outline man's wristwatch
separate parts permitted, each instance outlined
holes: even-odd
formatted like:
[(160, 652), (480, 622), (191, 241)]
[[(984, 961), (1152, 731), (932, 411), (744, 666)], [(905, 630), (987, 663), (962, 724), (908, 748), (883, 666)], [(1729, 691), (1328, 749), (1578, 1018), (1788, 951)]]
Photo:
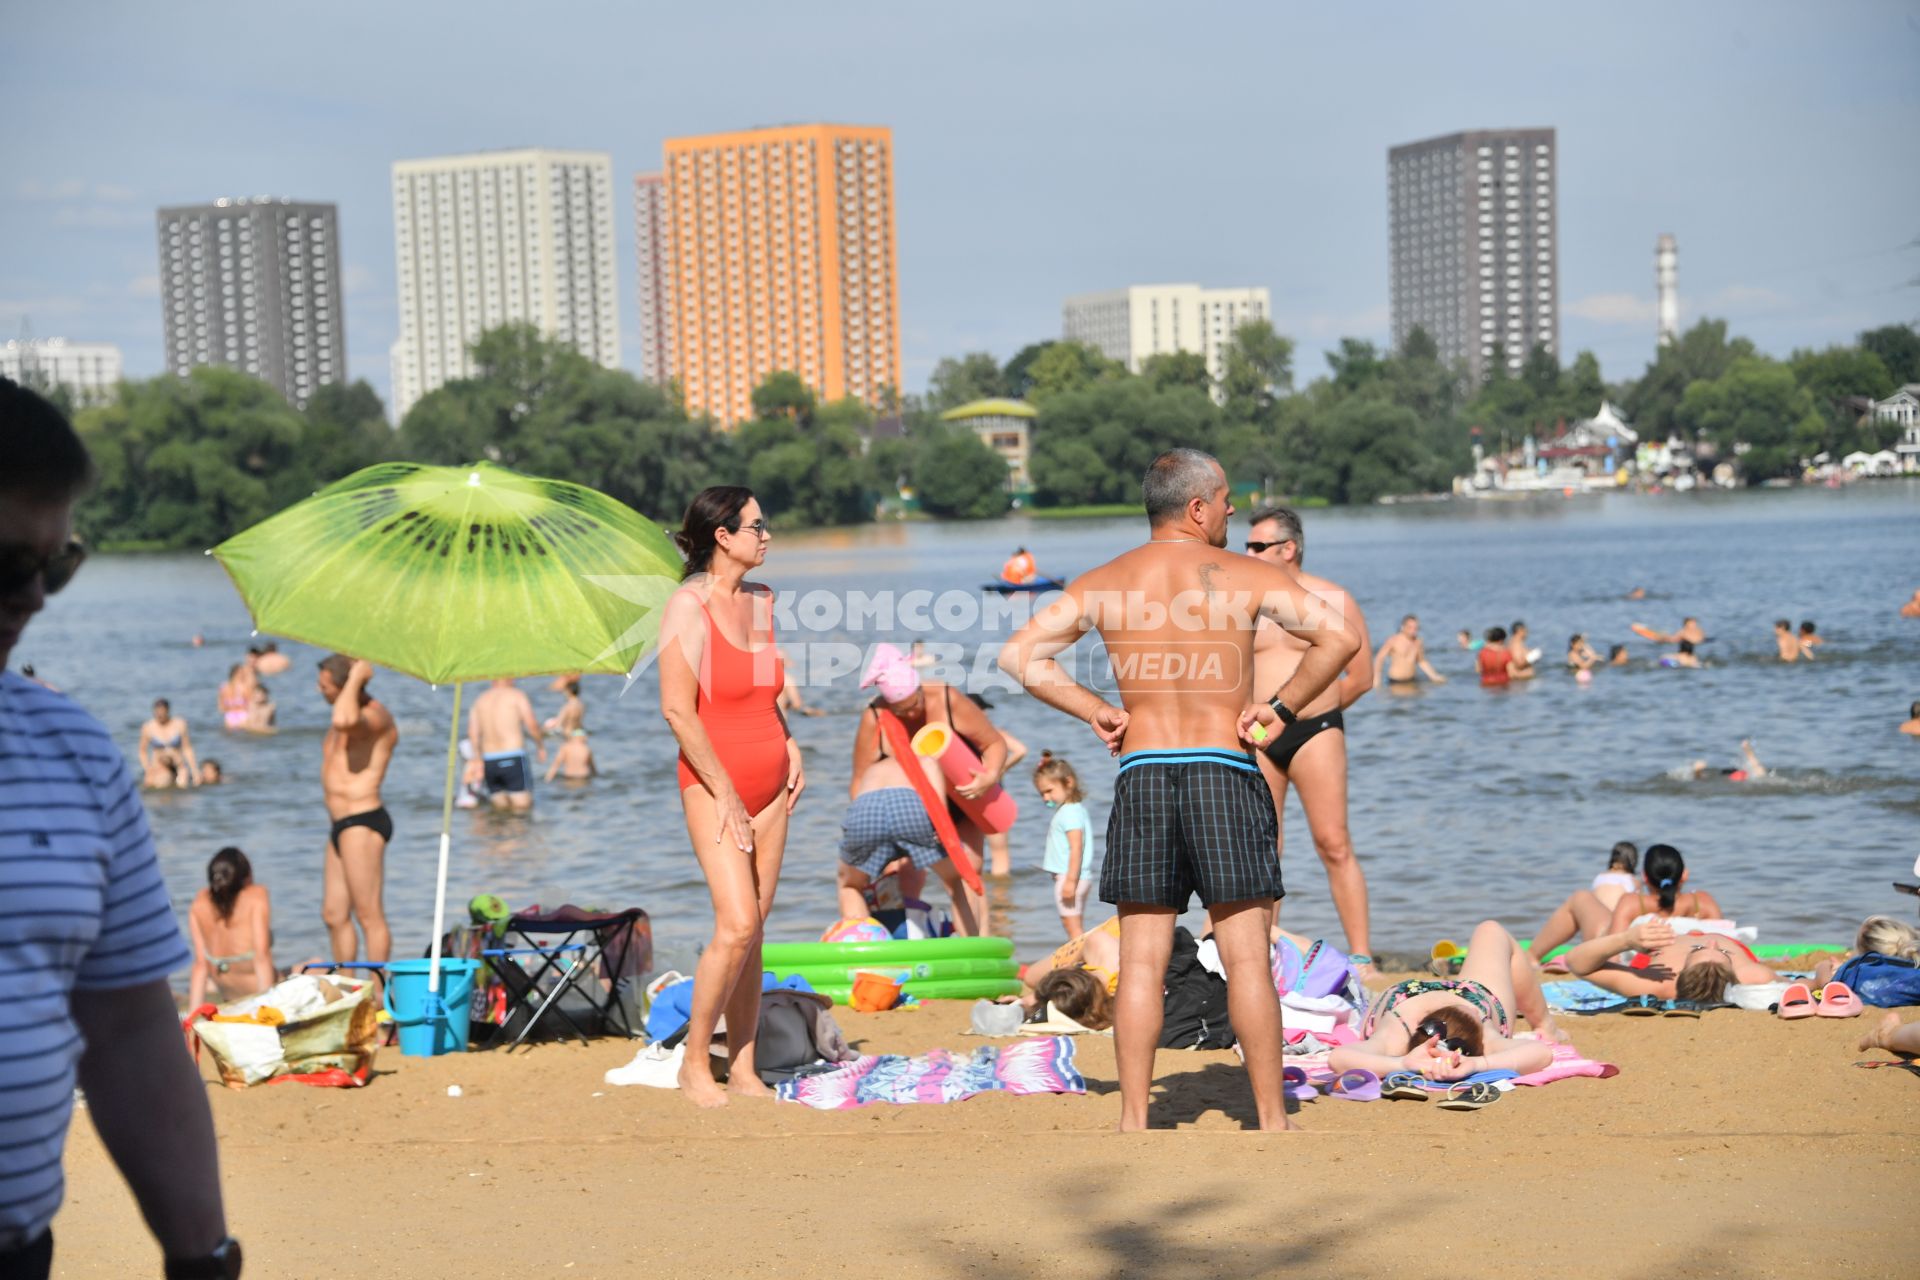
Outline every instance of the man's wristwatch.
[(164, 1268), (165, 1280), (238, 1280), (242, 1273), (242, 1254), (240, 1242), (228, 1235), (207, 1255), (190, 1259), (167, 1259)]
[(1284, 725), (1291, 726), (1297, 723), (1298, 715), (1282, 703), (1277, 694), (1269, 702), (1269, 706)]

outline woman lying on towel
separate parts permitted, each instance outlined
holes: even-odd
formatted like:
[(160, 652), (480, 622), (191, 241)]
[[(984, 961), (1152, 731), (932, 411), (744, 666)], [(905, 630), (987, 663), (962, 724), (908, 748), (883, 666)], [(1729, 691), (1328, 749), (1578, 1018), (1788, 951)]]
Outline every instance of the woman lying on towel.
[(1536, 1032), (1551, 1039), (1560, 1038), (1546, 1005), (1533, 963), (1503, 926), (1488, 920), (1475, 928), (1466, 960), (1457, 978), (1408, 980), (1381, 992), (1361, 1026), (1362, 1042), (1332, 1049), (1328, 1066), (1337, 1073), (1360, 1068), (1382, 1076), (1405, 1071), (1438, 1081), (1459, 1080), (1483, 1071), (1507, 1069), (1523, 1074), (1545, 1069), (1554, 1059), (1550, 1042), (1513, 1040), (1513, 1014), (1523, 1015)]
[[(1657, 918), (1643, 920), (1625, 929), (1585, 941), (1562, 957), (1572, 973), (1610, 991), (1629, 997), (1649, 997), (1711, 1005), (1721, 1003), (1730, 983), (1755, 984), (1776, 981), (1775, 971), (1758, 961), (1740, 940), (1716, 934), (1676, 935), (1669, 922)], [(1628, 952), (1634, 953), (1626, 963), (1617, 958)]]

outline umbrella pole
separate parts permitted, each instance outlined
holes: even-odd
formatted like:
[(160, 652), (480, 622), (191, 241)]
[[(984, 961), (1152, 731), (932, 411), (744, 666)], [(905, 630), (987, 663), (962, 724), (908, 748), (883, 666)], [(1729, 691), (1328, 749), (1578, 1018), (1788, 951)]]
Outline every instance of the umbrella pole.
[(440, 970), (450, 849), (450, 831), (454, 794), (462, 689), (462, 684), (456, 681), (448, 742), (434, 914), (430, 947), (429, 992), (436, 995), (440, 988)]

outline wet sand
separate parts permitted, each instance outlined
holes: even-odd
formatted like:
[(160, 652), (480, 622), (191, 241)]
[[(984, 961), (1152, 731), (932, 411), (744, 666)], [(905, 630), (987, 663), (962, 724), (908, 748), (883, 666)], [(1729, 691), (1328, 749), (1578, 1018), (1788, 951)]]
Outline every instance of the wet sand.
[[(1565, 1018), (1582, 1053), (1620, 1065), (1620, 1075), (1516, 1090), (1480, 1113), (1445, 1113), (1429, 1103), (1313, 1101), (1296, 1111), (1297, 1135), (1253, 1134), (1244, 1077), (1232, 1053), (1161, 1053), (1153, 1121), (1165, 1131), (1123, 1138), (1108, 1132), (1117, 1114), (1111, 1039), (1079, 1038), (1087, 1097), (980, 1097), (956, 1104), (821, 1112), (758, 1100), (700, 1114), (670, 1091), (605, 1086), (600, 1075), (633, 1055), (626, 1041), (417, 1060), (383, 1049), (372, 1085), (356, 1092), (278, 1085), (236, 1093), (210, 1082), (231, 1220), (254, 1277), (695, 1276), (1254, 1276), (1281, 1273), (1648, 1276), (1894, 1275), (1912, 1264), (1914, 1205), (1920, 1204), (1920, 1078), (1901, 1070), (1855, 1070), (1855, 1041), (1880, 1014), (1784, 1023), (1765, 1014), (1724, 1011), (1692, 1019)], [(56, 1223), (56, 1277), (156, 1275), (159, 1255), (88, 1124), (77, 1122), (69, 1145), (67, 1203)], [(939, 1002), (915, 1011), (836, 1015), (854, 1044), (874, 1053), (974, 1048), (964, 1003)]]

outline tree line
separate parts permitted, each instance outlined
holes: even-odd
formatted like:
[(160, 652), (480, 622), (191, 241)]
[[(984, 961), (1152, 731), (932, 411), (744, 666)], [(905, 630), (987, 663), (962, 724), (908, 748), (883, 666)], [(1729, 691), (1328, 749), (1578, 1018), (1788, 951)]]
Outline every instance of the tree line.
[(676, 392), (600, 366), (525, 324), (484, 333), (473, 346), (474, 373), (425, 395), (394, 429), (368, 383), (323, 386), (299, 412), (263, 381), (217, 366), (123, 383), (111, 401), (73, 415), (96, 460), (98, 483), (76, 513), (82, 534), (98, 546), (207, 547), (361, 467), (392, 458), (451, 465), (482, 459), (592, 486), (669, 525), (707, 484), (748, 484), (780, 524), (803, 526), (870, 521), (902, 490), (934, 517), (990, 517), (1008, 509), (1005, 464), (968, 429), (941, 421), (941, 412), (983, 396), (1021, 397), (1035, 406), (1031, 502), (1043, 507), (1136, 502), (1140, 474), (1155, 453), (1182, 444), (1219, 455), (1235, 483), (1310, 500), (1360, 504), (1388, 494), (1441, 490), (1468, 466), (1473, 427), (1492, 446), (1590, 415), (1611, 395), (1646, 439), (1670, 434), (1748, 446), (1741, 460), (1752, 481), (1795, 472), (1801, 458), (1886, 447), (1894, 433), (1884, 424), (1862, 423), (1849, 396), (1881, 396), (1920, 377), (1920, 333), (1905, 325), (1865, 332), (1857, 344), (1773, 360), (1707, 319), (1660, 352), (1641, 378), (1609, 388), (1590, 352), (1565, 367), (1539, 349), (1511, 376), (1500, 357), (1482, 384), (1441, 363), (1432, 340), (1416, 329), (1398, 353), (1352, 338), (1327, 355), (1327, 370), (1296, 390), (1292, 342), (1261, 321), (1242, 326), (1228, 347), (1218, 379), (1190, 352), (1151, 357), (1137, 374), (1089, 347), (1066, 340), (1034, 343), (1003, 364), (983, 352), (940, 361), (926, 394), (899, 403), (896, 431), (876, 433), (874, 412), (856, 399), (821, 402), (795, 373), (772, 373), (752, 395), (754, 418), (725, 433), (688, 414)]

